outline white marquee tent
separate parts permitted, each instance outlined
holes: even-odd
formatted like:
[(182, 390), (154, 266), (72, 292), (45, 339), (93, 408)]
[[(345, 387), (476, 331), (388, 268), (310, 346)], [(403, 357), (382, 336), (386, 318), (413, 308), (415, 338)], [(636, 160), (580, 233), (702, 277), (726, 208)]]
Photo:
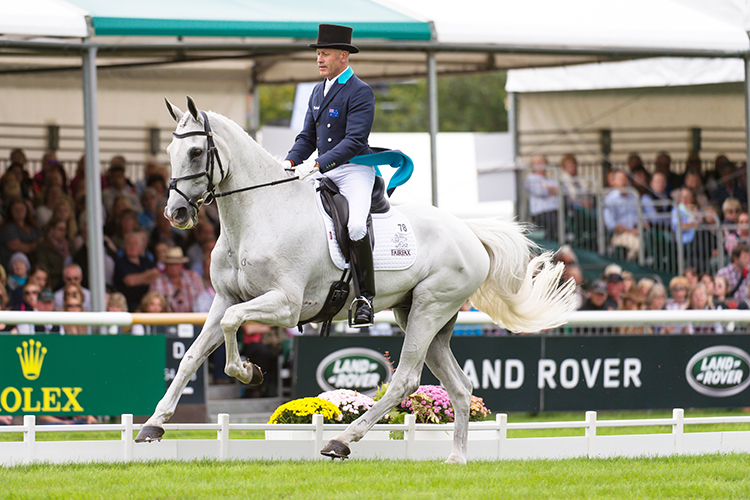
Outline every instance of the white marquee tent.
[[(357, 63), (357, 73), (366, 78), (390, 78), (428, 75), (430, 94), (432, 153), (435, 157), (434, 138), (437, 132), (436, 74), (545, 66), (657, 56), (745, 58), (750, 48), (744, 29), (669, 0), (641, 0), (603, 4), (595, 0), (521, 2), (469, 0), (459, 6), (446, 0), (412, 0), (407, 10), (382, 1), (356, 0), (321, 0), (313, 4), (299, 0), (278, 0), (271, 5), (261, 0), (218, 0), (210, 3), (170, 0), (156, 3), (143, 0), (119, 3), (96, 0), (1, 0), (0, 37), (0, 75), (80, 68), (83, 76), (83, 122), (86, 129), (87, 199), (98, 199), (98, 149), (97, 72), (108, 66), (178, 65), (198, 63), (213, 59), (232, 60), (246, 65), (252, 83), (317, 80), (306, 44), (315, 37), (318, 22), (338, 22), (355, 26), (355, 42), (363, 51)], [(101, 222), (97, 210), (89, 211), (89, 248), (99, 248)], [(95, 310), (103, 309), (103, 283), (92, 283)], [(92, 251), (90, 267), (93, 276), (103, 276), (101, 257)]]
[[(733, 130), (746, 128), (746, 63), (743, 59), (677, 58), (662, 57), (618, 62), (607, 62), (548, 68), (529, 68), (508, 71), (506, 89), (517, 104), (518, 135), (551, 131), (580, 131), (583, 123), (587, 129), (633, 129), (659, 126), (687, 130), (692, 127), (715, 129), (713, 133), (709, 132), (710, 152), (723, 152), (741, 158), (746, 157), (747, 144), (739, 147)], [(750, 30), (750, 0), (678, 0), (682, 4), (744, 31)], [(631, 145), (632, 150), (648, 149), (652, 136)], [(590, 159), (593, 153), (582, 146), (572, 151)], [(684, 142), (672, 146), (684, 153), (689, 144)], [(667, 149), (670, 144), (667, 140), (656, 149)], [(545, 152), (542, 146), (535, 152)]]

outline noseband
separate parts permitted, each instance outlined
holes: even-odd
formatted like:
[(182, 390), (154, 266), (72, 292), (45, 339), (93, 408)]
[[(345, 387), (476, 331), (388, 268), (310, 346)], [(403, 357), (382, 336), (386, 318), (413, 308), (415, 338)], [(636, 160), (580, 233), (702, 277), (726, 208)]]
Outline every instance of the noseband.
[[(299, 178), (294, 176), (279, 180), (237, 189), (220, 193), (216, 193), (216, 187), (213, 183), (214, 169), (217, 164), (221, 175), (220, 183), (224, 180), (226, 173), (221, 162), (218, 150), (215, 144), (212, 131), (205, 111), (199, 110), (204, 122), (204, 130), (199, 130), (187, 132), (180, 134), (173, 132), (173, 136), (178, 139), (182, 139), (193, 136), (206, 136), (207, 140), (206, 149), (207, 156), (205, 170), (201, 172), (178, 177), (170, 178), (169, 183), (169, 190), (174, 190), (184, 198), (197, 212), (202, 204), (211, 204), (214, 199), (240, 192), (274, 185), (296, 180)], [(199, 178), (204, 176), (207, 178), (207, 186), (200, 198), (194, 201), (177, 187), (177, 182), (183, 180), (189, 180)]]

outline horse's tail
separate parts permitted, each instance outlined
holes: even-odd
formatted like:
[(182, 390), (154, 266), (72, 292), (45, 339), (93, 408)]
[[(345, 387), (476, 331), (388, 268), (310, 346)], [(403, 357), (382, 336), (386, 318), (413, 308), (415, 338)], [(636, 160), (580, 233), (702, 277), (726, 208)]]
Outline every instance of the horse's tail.
[(516, 332), (534, 332), (558, 326), (566, 322), (568, 314), (576, 308), (575, 283), (572, 279), (561, 285), (560, 279), (565, 267), (562, 263), (553, 264), (551, 251), (534, 257), (531, 252), (539, 247), (526, 237), (527, 226), (516, 222), (500, 219), (466, 220), (465, 222), (483, 244), (490, 257), (490, 269), (486, 280), (470, 298), (472, 305), (487, 314), (499, 325)]

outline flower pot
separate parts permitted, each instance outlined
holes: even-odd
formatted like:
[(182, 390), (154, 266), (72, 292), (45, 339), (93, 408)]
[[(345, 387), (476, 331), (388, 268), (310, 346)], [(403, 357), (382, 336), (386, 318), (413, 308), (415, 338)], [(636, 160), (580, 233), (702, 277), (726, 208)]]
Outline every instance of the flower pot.
[[(280, 429), (266, 430), (265, 433), (265, 440), (315, 440), (315, 432), (313, 429), (307, 430), (292, 430), (284, 429), (285, 424), (275, 424)], [(328, 440), (332, 439), (338, 435), (340, 431), (327, 430), (323, 432), (323, 439)]]

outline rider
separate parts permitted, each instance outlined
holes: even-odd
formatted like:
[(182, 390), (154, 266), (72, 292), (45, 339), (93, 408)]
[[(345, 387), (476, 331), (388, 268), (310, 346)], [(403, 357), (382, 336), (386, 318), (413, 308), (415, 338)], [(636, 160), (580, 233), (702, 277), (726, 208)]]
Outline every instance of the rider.
[[(356, 308), (352, 316), (351, 326), (359, 328), (372, 325), (374, 316), (372, 303), (375, 293), (372, 250), (368, 236), (366, 222), (370, 210), (371, 194), (376, 174), (373, 166), (348, 163), (353, 157), (373, 153), (368, 144), (368, 139), (374, 119), (375, 101), (372, 88), (355, 76), (348, 62), (349, 54), (360, 52), (358, 48), (351, 44), (352, 27), (320, 23), (317, 43), (308, 45), (316, 49), (318, 70), (325, 79), (316, 85), (311, 95), (303, 127), (286, 158), (287, 166), (294, 166), (296, 174), (301, 180), (319, 172), (333, 181), (348, 202), (349, 208), (348, 230), (350, 242), (350, 263), (358, 290), (355, 302)], [(305, 161), (317, 148), (318, 156), (315, 161)]]

